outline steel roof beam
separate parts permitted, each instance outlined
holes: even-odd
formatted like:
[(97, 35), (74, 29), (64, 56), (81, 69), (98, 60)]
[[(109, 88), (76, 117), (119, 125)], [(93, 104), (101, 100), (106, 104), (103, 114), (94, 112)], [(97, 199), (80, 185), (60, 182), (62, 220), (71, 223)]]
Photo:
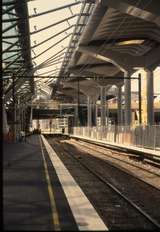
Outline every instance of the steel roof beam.
[(11, 1), (9, 2), (2, 2), (2, 6), (8, 6), (16, 4), (15, 3), (15, 1)]
[(48, 65), (41, 67), (40, 67), (35, 70), (38, 70), (50, 67), (51, 66), (61, 63), (61, 62), (62, 61), (58, 62)]
[[(47, 74), (51, 72), (52, 73), (61, 69), (53, 69), (55, 70), (50, 70), (50, 71), (39, 74), (40, 75), (42, 75)], [(35, 76), (34, 76), (35, 78), (37, 77)], [(51, 75), (51, 74), (50, 73), (50, 75)], [(42, 78), (43, 80), (43, 77)]]
[(58, 7), (54, 9), (39, 13), (39, 14), (34, 15), (30, 15), (29, 18), (39, 17), (39, 16), (47, 14), (52, 13), (56, 11), (62, 10), (66, 8), (68, 8), (72, 6), (74, 6), (83, 2), (80, 1), (79, 1), (69, 4), (59, 7)]
[[(2, 10), (2, 15), (7, 14), (16, 7), (14, 5), (10, 7), (5, 10)], [(2, 4), (2, 6), (3, 6), (3, 5)]]
[[(64, 22), (73, 18), (79, 15), (80, 14), (76, 14), (74, 15), (59, 21), (55, 23), (41, 29), (33, 32), (30, 32), (30, 36), (31, 35), (38, 33), (51, 27), (53, 27)], [(89, 14), (81, 14), (81, 16), (85, 16)]]
[(73, 27), (73, 25), (71, 25), (71, 26), (65, 29), (50, 37), (36, 45), (30, 48), (32, 49), (37, 47), (41, 45), (46, 42), (47, 42), (53, 38), (54, 38), (59, 35), (67, 31)]
[(8, 64), (3, 70), (3, 71), (7, 70), (8, 66), (9, 67), (17, 61), (21, 56), (21, 53), (17, 58)]
[[(40, 66), (42, 65), (49, 62), (49, 61), (53, 60), (58, 57), (58, 55), (56, 56), (56, 54), (54, 56), (51, 56), (49, 59), (46, 60), (37, 66)], [(61, 54), (59, 56), (65, 54), (65, 52), (61, 53), (60, 52), (58, 54)], [(64, 49), (60, 51), (63, 51)], [(66, 48), (65, 48), (66, 49)]]
[(49, 61), (43, 64), (39, 65), (38, 64), (37, 70), (42, 67), (43, 68), (44, 67), (48, 67), (46, 66), (51, 64), (51, 65), (55, 64), (52, 62), (60, 61), (60, 60), (64, 58), (62, 57), (58, 58), (60, 59), (55, 59), (54, 61), (54, 59), (49, 62)]
[[(83, 1), (78, 1), (76, 2), (62, 6), (48, 11), (42, 12), (38, 14), (32, 15), (31, 15), (27, 18), (33, 18), (41, 16), (47, 14), (52, 13), (56, 11), (62, 10), (66, 8), (68, 8), (74, 6), (78, 4), (81, 4), (82, 2)], [(8, 19), (4, 19), (4, 20), (1, 21), (3, 22), (9, 22), (9, 21)], [(17, 20), (15, 19), (11, 19), (10, 21), (15, 21)], [(18, 18), (21, 19), (25, 19), (22, 17)]]
[[(17, 22), (13, 24), (7, 28), (3, 30), (2, 29), (2, 34), (3, 34), (13, 28), (17, 25)], [(2, 38), (4, 38), (3, 36)]]
[(5, 53), (13, 47), (17, 45), (19, 41), (17, 41), (13, 44), (12, 44), (4, 50), (2, 50), (2, 54)]
[[(25, 79), (23, 78), (18, 78), (18, 75), (17, 78), (15, 81), (16, 86), (15, 87), (15, 93), (17, 90), (18, 89), (25, 83)], [(12, 93), (12, 91), (11, 91), (13, 87), (12, 83), (11, 85), (7, 91), (5, 93), (5, 100), (7, 100), (11, 97)], [(26, 71), (26, 70), (22, 73), (24, 74)]]
[(159, 0), (155, 0), (148, 3), (148, 1), (146, 4), (146, 0), (142, 0), (139, 2), (135, 0), (136, 1), (124, 0), (126, 1), (121, 0), (117, 1), (118, 0), (101, 0), (99, 4), (113, 8), (120, 11), (120, 12), (131, 15), (135, 17), (137, 17), (147, 21), (153, 22), (159, 26), (160, 26), (160, 2)]
[(36, 31), (32, 32), (30, 32), (30, 36), (31, 35), (38, 33), (42, 31), (50, 28), (60, 24), (64, 22), (77, 16), (76, 13), (74, 16), (70, 16), (70, 17), (64, 19), (50, 25)]
[(11, 45), (15, 43), (13, 43), (8, 41), (2, 40), (2, 43), (5, 43)]
[[(73, 47), (72, 42), (72, 41), (75, 35), (73, 34), (76, 33), (77, 33), (77, 27), (79, 27), (79, 23), (81, 19), (81, 17), (85, 8), (86, 4), (84, 4), (86, 3), (82, 4), (79, 16), (76, 23), (72, 36), (70, 40), (69, 46), (67, 52), (70, 51), (71, 47), (74, 49), (75, 47), (75, 43)], [(65, 56), (61, 66), (60, 75), (64, 72), (65, 66), (65, 57), (67, 56)], [(91, 4), (90, 5), (88, 8), (88, 13), (91, 5)], [(71, 52), (73, 53), (73, 49)], [(88, 16), (90, 15), (88, 14), (87, 14)], [(56, 81), (59, 82), (59, 80)]]
[[(22, 36), (19, 34), (15, 35), (3, 36), (2, 37), (3, 39), (7, 39), (18, 38)], [(85, 26), (85, 24), (80, 24), (76, 25), (77, 27), (80, 26)], [(28, 34), (27, 35), (23, 34), (23, 38), (25, 38)], [(74, 24), (73, 26), (75, 26)], [(66, 21), (66, 20), (65, 19), (65, 21)]]
[(48, 48), (44, 50), (44, 51), (40, 53), (36, 56), (32, 59), (35, 59), (43, 54), (54, 47), (58, 44), (65, 40), (67, 38), (71, 35), (71, 33), (69, 34), (54, 44)]

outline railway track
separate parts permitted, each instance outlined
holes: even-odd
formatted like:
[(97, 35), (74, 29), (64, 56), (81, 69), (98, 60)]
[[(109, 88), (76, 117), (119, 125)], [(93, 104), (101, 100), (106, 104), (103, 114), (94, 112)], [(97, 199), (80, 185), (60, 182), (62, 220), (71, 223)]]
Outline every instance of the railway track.
[[(80, 148), (86, 152), (91, 153), (91, 151), (93, 156), (93, 151), (97, 153), (99, 158), (105, 158), (104, 161), (105, 162), (106, 162), (110, 165), (114, 166), (119, 169), (132, 175), (136, 178), (141, 180), (150, 185), (151, 185), (159, 190), (160, 190), (160, 169), (156, 168), (149, 167), (142, 163), (136, 162), (129, 159), (125, 159), (127, 158), (127, 155), (124, 156), (126, 157), (121, 157), (121, 154), (125, 155), (122, 153), (117, 153), (116, 151), (116, 155), (115, 157), (115, 153), (107, 149), (98, 147), (96, 145), (92, 145), (89, 143), (82, 141), (73, 140), (73, 143), (71, 139), (70, 143), (80, 146)], [(142, 170), (144, 174), (142, 178), (141, 172), (139, 176), (137, 172), (137, 171)], [(134, 167), (135, 169), (132, 168)], [(158, 185), (159, 182), (159, 187)], [(136, 171), (136, 175), (135, 173)]]
[[(160, 199), (158, 190), (137, 179), (133, 181), (133, 175), (132, 177), (127, 173), (122, 172), (122, 170), (118, 170), (119, 174), (118, 172), (115, 177), (114, 175), (116, 167), (110, 167), (110, 170), (104, 161), (93, 157), (81, 149), (81, 151), (77, 150), (72, 144), (68, 144), (67, 141), (60, 140), (56, 139), (53, 143), (53, 139), (49, 139), (50, 144), (53, 146), (57, 153), (66, 165), (68, 165), (68, 169), (75, 174), (74, 177), (76, 176), (77, 168), (73, 167), (73, 164), (67, 164), (67, 162), (71, 162), (71, 160), (74, 160), (74, 166), (79, 164), (79, 169), (84, 169), (80, 171), (81, 174), (88, 171), (86, 178), (88, 178), (88, 175), (92, 174), (95, 179), (97, 179), (93, 181), (93, 192), (94, 190), (94, 184), (98, 179), (103, 185), (103, 189), (110, 189), (110, 193), (109, 197), (113, 196), (116, 198), (116, 202), (120, 202), (120, 205), (125, 205), (125, 209), (130, 212), (125, 220), (127, 220), (126, 225), (130, 220), (132, 221), (130, 217), (137, 217), (141, 218), (142, 222), (140, 222), (143, 229), (156, 229), (156, 228), (160, 229), (160, 222), (158, 219), (157, 210), (152, 212), (153, 208), (157, 205)], [(104, 213), (105, 209), (102, 204), (100, 211), (105, 222), (107, 214), (108, 213)], [(100, 206), (96, 206), (97, 198), (95, 198), (99, 196), (92, 196), (90, 191), (90, 196), (98, 211)], [(117, 212), (117, 209), (114, 204), (109, 203), (111, 209), (110, 209), (113, 214)], [(154, 206), (147, 200), (150, 198), (149, 193), (154, 200)], [(110, 224), (111, 229), (117, 229), (111, 221)], [(103, 192), (107, 190), (98, 191), (97, 194), (100, 194), (99, 198), (101, 199), (101, 192)], [(118, 221), (124, 220), (120, 214)], [(135, 185), (137, 189), (135, 193), (133, 190)], [(125, 180), (126, 176), (122, 175), (128, 175), (126, 183)], [(85, 193), (90, 190), (85, 188)], [(124, 209), (121, 208), (122, 216)], [(141, 195), (138, 198), (137, 192)], [(148, 206), (146, 208), (146, 202), (148, 202)], [(120, 178), (117, 181), (117, 175)], [(130, 179), (129, 185), (128, 183), (128, 179)], [(129, 186), (127, 191), (127, 184)], [(141, 197), (144, 196), (145, 200)], [(115, 178), (113, 182), (113, 180), (113, 176)], [(135, 227), (135, 224), (131, 225)], [(144, 228), (143, 225), (143, 220), (144, 222)], [(107, 169), (107, 174), (105, 173)], [(99, 203), (101, 200), (98, 200)], [(118, 185), (117, 183), (120, 181)], [(122, 184), (124, 180), (124, 184)], [(129, 187), (132, 186), (130, 189)], [(123, 228), (122, 224), (120, 223)]]
[(105, 149), (115, 154), (120, 154), (124, 156), (127, 156), (135, 160), (141, 161), (145, 163), (147, 163), (153, 166), (160, 168), (160, 156), (156, 155), (150, 155), (146, 153), (141, 152), (137, 150), (133, 150), (131, 151), (127, 148), (114, 147), (114, 146), (101, 143), (94, 141), (84, 139), (80, 138), (74, 138), (74, 140), (76, 140), (86, 142), (89, 144), (95, 145)]

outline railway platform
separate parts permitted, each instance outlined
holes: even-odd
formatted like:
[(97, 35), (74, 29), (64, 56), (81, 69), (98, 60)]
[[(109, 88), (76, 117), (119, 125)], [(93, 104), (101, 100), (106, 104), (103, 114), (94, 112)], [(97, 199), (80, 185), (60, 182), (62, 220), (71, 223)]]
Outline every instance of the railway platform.
[(5, 143), (3, 149), (3, 206), (4, 230), (36, 230), (41, 231), (52, 230), (50, 231), (59, 230), (108, 230), (107, 227), (74, 179), (66, 168), (43, 136), (39, 135), (32, 135), (26, 138), (26, 142), (16, 143)]

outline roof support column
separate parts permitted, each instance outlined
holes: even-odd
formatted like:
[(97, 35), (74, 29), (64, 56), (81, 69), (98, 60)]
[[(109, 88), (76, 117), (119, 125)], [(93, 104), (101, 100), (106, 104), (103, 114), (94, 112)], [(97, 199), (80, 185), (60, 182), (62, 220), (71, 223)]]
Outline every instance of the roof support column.
[(125, 71), (127, 72), (124, 72), (124, 78), (126, 77), (128, 79), (124, 79), (124, 90), (125, 104), (125, 124), (126, 126), (130, 126), (131, 124), (131, 79), (127, 77), (129, 77), (129, 72)]
[(106, 126), (106, 87), (104, 86), (100, 86), (100, 92), (101, 106), (101, 126)]
[(21, 107), (20, 102), (20, 97), (18, 97), (17, 100), (17, 105), (16, 118), (17, 116), (16, 121), (16, 135), (18, 140), (19, 138), (19, 136), (21, 128), (20, 116), (20, 112), (21, 108), (19, 107)]
[(21, 103), (21, 131), (23, 131), (24, 119), (24, 114), (23, 103)]
[(30, 113), (30, 128), (29, 128), (31, 132), (32, 128), (32, 123), (33, 113), (33, 109), (32, 104), (30, 110), (31, 110)]
[(4, 103), (4, 100), (2, 104), (3, 116), (3, 135), (8, 135), (6, 134), (10, 131), (9, 130), (7, 119), (7, 115)]
[(95, 126), (98, 126), (97, 117), (98, 119), (98, 104), (96, 102), (95, 107)]
[(78, 119), (79, 121), (78, 116), (78, 104), (75, 104), (75, 111), (74, 109), (75, 117), (75, 124), (74, 122), (75, 127), (78, 127)]
[(96, 101), (93, 100), (92, 103), (92, 126), (96, 126), (97, 117), (96, 110)]
[(117, 86), (118, 94), (117, 98), (118, 97), (117, 101), (118, 99), (118, 113), (117, 111), (118, 115), (118, 125), (121, 125), (122, 123), (122, 87), (121, 85)]
[(92, 101), (91, 96), (87, 96), (87, 124), (88, 128), (91, 128), (92, 126)]
[(153, 125), (154, 123), (154, 97), (153, 82), (153, 72), (152, 70), (146, 69), (147, 75), (147, 87), (146, 85), (147, 89), (147, 122), (149, 125)]

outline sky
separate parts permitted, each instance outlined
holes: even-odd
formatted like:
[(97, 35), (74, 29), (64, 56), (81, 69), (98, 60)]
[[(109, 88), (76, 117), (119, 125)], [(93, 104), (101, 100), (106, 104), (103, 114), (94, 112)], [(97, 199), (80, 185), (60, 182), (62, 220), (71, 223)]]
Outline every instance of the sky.
[[(30, 19), (30, 32), (37, 30), (50, 25), (59, 21), (65, 18), (72, 16), (72, 12), (74, 14), (79, 13), (81, 5), (82, 4), (78, 4), (78, 5), (71, 7), (71, 10), (68, 8), (44, 15)], [(36, 9), (36, 13), (40, 13), (49, 10), (72, 3), (76, 2), (76, 0), (37, 0), (28, 2), (29, 15), (34, 14)], [(35, 34), (31, 36), (31, 47), (54, 35), (59, 32), (63, 30), (76, 23), (77, 17), (69, 20), (48, 29)], [(68, 46), (71, 38), (71, 34), (70, 36), (54, 47), (37, 58), (32, 60), (37, 63), (33, 65), (35, 66), (40, 64), (55, 54), (59, 51)], [(62, 39), (73, 31), (73, 27), (66, 32), (68, 33), (64, 32), (59, 35), (45, 43), (33, 49), (32, 50), (32, 59), (34, 56), (39, 54), (52, 45)], [(34, 75), (58, 75), (59, 70), (61, 66), (62, 59), (58, 60), (57, 61), (58, 57), (55, 62), (60, 62), (59, 64), (55, 64), (49, 67), (44, 68), (37, 71)], [(160, 93), (160, 68), (157, 68), (154, 73), (154, 93)], [(132, 91), (137, 91), (138, 89), (137, 81), (132, 81)], [(141, 71), (143, 80), (145, 77), (144, 71)], [(134, 72), (134, 76), (138, 76), (138, 72)], [(42, 79), (41, 82), (46, 82), (46, 79)], [(61, 57), (65, 56), (63, 53)], [(42, 74), (47, 72), (47, 74)]]

